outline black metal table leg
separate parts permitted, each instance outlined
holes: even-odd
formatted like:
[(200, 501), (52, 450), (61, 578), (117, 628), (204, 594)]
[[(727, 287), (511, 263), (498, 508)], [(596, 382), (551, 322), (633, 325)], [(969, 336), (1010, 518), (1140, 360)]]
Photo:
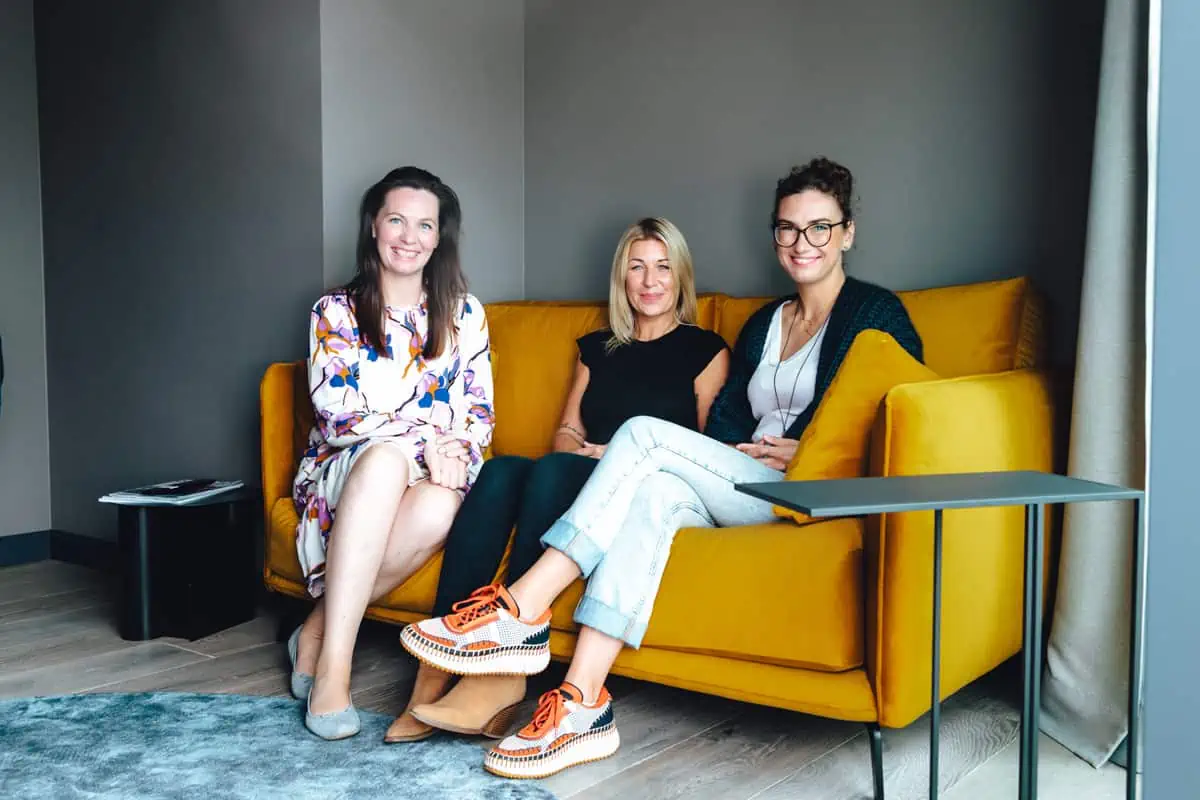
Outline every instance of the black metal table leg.
[(1037, 756), (1039, 732), (1041, 661), (1041, 631), (1043, 595), (1044, 552), (1043, 543), (1044, 507), (1040, 504), (1026, 504), (1023, 613), (1022, 676), (1022, 696), (1019, 775), (1018, 787), (1020, 800), (1034, 800), (1037, 796)]
[(1131, 627), (1128, 713), (1126, 795), (1127, 800), (1134, 800), (1137, 796), (1137, 783), (1140, 717), (1140, 696), (1142, 645), (1142, 620), (1144, 604), (1144, 585), (1145, 551), (1143, 518), (1143, 500), (1134, 499), (1133, 575), (1131, 585)]
[(1022, 623), (1022, 702), (1020, 714), (1018, 795), (1021, 800), (1028, 800), (1030, 789), (1028, 756), (1030, 751), (1029, 742), (1032, 720), (1031, 710), (1033, 649), (1030, 638), (1032, 630), (1033, 548), (1034, 506), (1029, 504), (1025, 506), (1025, 533), (1023, 566), (1024, 570), (1023, 584)]
[(940, 696), (941, 603), (942, 563), (942, 509), (934, 509), (933, 611), (932, 638), (931, 702), (930, 757), (930, 778), (929, 799), (934, 800), (938, 797), (939, 779)]

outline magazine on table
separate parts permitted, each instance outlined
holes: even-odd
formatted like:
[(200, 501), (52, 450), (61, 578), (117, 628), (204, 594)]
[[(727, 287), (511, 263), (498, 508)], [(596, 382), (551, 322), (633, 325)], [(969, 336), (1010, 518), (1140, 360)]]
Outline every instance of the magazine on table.
[(241, 480), (183, 479), (154, 484), (110, 493), (99, 498), (100, 502), (131, 505), (184, 505), (206, 499), (241, 488), (243, 484)]

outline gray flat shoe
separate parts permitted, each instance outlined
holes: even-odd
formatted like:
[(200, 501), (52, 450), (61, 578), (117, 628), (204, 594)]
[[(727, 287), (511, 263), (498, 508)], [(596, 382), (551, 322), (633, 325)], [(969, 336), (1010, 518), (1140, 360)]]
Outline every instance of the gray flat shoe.
[(293, 696), (299, 700), (307, 700), (314, 680), (313, 676), (294, 670), (298, 655), (298, 640), (303, 626), (299, 625), (294, 631), (287, 642), (287, 648), (292, 670), (290, 677), (290, 689)]
[(352, 702), (344, 710), (322, 714), (314, 714), (306, 708), (305, 725), (308, 730), (319, 737), (328, 740), (335, 740), (347, 738), (356, 735), (361, 730), (360, 718)]

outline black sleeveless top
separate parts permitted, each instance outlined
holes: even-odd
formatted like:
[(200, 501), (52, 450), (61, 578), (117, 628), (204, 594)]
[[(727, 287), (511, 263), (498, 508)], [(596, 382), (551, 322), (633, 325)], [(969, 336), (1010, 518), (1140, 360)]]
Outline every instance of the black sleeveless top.
[(695, 430), (699, 428), (694, 381), (726, 344), (716, 333), (690, 325), (680, 325), (659, 339), (644, 342), (635, 340), (606, 354), (605, 345), (611, 334), (608, 330), (595, 331), (577, 339), (581, 361), (589, 368), (589, 381), (581, 402), (581, 414), (588, 442), (606, 445), (620, 425), (633, 416), (652, 416)]

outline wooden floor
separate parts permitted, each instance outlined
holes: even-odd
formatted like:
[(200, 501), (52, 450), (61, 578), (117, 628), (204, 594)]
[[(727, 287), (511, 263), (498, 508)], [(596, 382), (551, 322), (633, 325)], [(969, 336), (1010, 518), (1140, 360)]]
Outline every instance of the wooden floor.
[[(871, 797), (869, 756), (863, 726), (798, 715), (624, 679), (610, 682), (623, 746), (611, 759), (566, 771), (543, 782), (561, 798), (677, 798), (854, 800)], [(194, 643), (170, 638), (140, 643), (122, 641), (115, 630), (115, 587), (95, 571), (72, 565), (49, 561), (0, 570), (0, 698), (64, 693), (161, 690), (286, 695), (287, 666), (276, 613), (265, 611), (253, 621)], [(958, 693), (944, 705), (940, 779), (946, 800), (996, 800), (1016, 797), (1018, 699), (1007, 677), (993, 674)], [(413, 663), (399, 646), (394, 627), (366, 623), (357, 648), (352, 690), (358, 707), (393, 715), (403, 709), (413, 674)], [(1124, 771), (1111, 765), (1097, 771), (1044, 735), (1040, 745), (1039, 796), (1045, 800), (1114, 800), (1123, 797)], [(885, 732), (885, 760), (888, 800), (927, 796), (928, 727), (924, 719), (903, 730)], [(529, 707), (540, 691), (561, 680), (563, 668), (557, 664), (531, 682)]]

